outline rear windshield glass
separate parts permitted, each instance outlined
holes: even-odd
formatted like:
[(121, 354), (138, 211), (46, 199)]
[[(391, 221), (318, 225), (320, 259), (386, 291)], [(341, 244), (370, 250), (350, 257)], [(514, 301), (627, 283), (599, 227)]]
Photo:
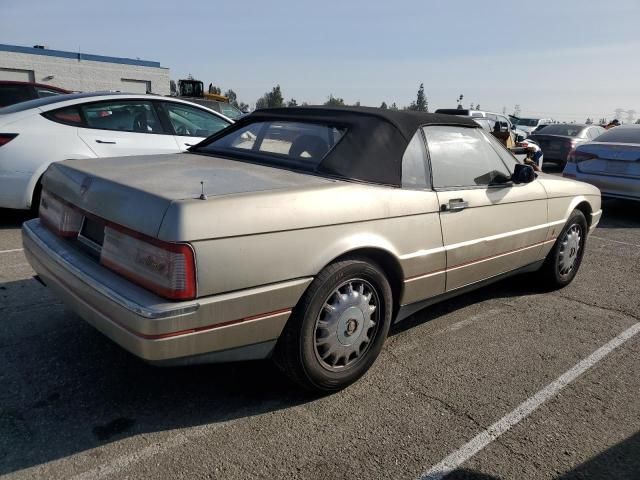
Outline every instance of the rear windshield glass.
[(640, 126), (636, 127), (616, 127), (609, 130), (596, 138), (595, 141), (599, 142), (620, 143), (635, 143), (640, 144)]
[(265, 164), (276, 163), (279, 159), (296, 168), (309, 169), (314, 169), (345, 133), (346, 129), (325, 124), (282, 121), (253, 122), (214, 140), (210, 143), (197, 148), (197, 152), (229, 154), (250, 156), (254, 159), (260, 156), (260, 162)]
[(573, 136), (571, 137), (579, 136), (585, 128), (584, 126), (568, 125), (555, 124), (553, 125), (548, 125), (538, 131), (543, 134), (548, 134), (566, 136)]
[(520, 118), (522, 119), (518, 119), (516, 125), (531, 127), (534, 127), (538, 125), (538, 119), (532, 119)]

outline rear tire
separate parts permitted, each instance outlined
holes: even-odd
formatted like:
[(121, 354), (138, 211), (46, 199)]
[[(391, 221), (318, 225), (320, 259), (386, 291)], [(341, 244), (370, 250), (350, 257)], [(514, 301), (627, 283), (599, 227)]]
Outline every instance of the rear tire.
[(333, 392), (344, 388), (356, 381), (369, 369), (377, 357), (388, 334), (392, 315), (392, 291), (387, 279), (379, 266), (367, 260), (353, 258), (336, 262), (328, 266), (315, 278), (294, 309), (276, 347), (274, 359), (279, 368), (294, 381), (306, 389), (318, 392)]
[(572, 212), (547, 257), (539, 273), (544, 286), (551, 289), (557, 289), (562, 288), (571, 283), (580, 267), (585, 250), (588, 227), (584, 214), (577, 209)]

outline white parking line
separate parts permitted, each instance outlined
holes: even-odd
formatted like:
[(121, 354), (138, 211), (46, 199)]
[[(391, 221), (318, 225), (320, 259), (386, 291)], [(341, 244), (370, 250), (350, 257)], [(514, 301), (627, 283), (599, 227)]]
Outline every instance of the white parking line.
[(23, 251), (23, 248), (18, 248), (18, 249), (0, 250), (0, 254), (6, 253), (19, 252)]
[(589, 238), (594, 238), (607, 242), (612, 242), (620, 244), (629, 246), (640, 247), (640, 245), (638, 244), (631, 243), (612, 239), (605, 238), (593, 235), (590, 235)]
[(595, 351), (541, 390), (518, 406), (517, 408), (500, 419), (460, 448), (452, 453), (419, 477), (422, 480), (439, 480), (455, 470), (461, 465), (533, 412), (547, 401), (556, 395), (565, 387), (610, 353), (640, 332), (640, 322), (638, 322)]

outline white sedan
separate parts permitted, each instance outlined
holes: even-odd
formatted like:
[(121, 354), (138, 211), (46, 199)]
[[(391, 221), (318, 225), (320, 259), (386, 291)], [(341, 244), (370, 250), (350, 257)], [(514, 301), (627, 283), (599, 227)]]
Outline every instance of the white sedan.
[(158, 96), (114, 93), (84, 93), (56, 96), (24, 102), (0, 109), (0, 208), (27, 209), (38, 206), (41, 187), (40, 180), (44, 172), (52, 162), (68, 159), (78, 159), (181, 152), (232, 123), (226, 116), (202, 106), (176, 99)]

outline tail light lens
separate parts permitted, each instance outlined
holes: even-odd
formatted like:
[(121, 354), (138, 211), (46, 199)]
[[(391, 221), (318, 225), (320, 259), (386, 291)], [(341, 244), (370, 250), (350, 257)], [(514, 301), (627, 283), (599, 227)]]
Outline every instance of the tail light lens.
[(195, 260), (193, 251), (188, 244), (178, 244), (168, 243), (149, 238), (108, 224), (104, 231), (104, 239), (101, 252), (100, 261), (103, 265), (142, 286), (165, 298), (176, 300), (194, 299), (196, 295)]
[(41, 199), (39, 207), (39, 216), (42, 222), (57, 234), (63, 237), (73, 237), (77, 235), (81, 227), (83, 216), (80, 212), (72, 208), (61, 200), (52, 195), (45, 190), (41, 192)]
[(0, 146), (6, 145), (8, 143), (16, 137), (19, 135), (15, 134), (12, 134), (0, 133)]
[(567, 163), (579, 163), (583, 161), (594, 159), (598, 158), (598, 155), (592, 153), (580, 151), (573, 148), (569, 153), (567, 159)]

